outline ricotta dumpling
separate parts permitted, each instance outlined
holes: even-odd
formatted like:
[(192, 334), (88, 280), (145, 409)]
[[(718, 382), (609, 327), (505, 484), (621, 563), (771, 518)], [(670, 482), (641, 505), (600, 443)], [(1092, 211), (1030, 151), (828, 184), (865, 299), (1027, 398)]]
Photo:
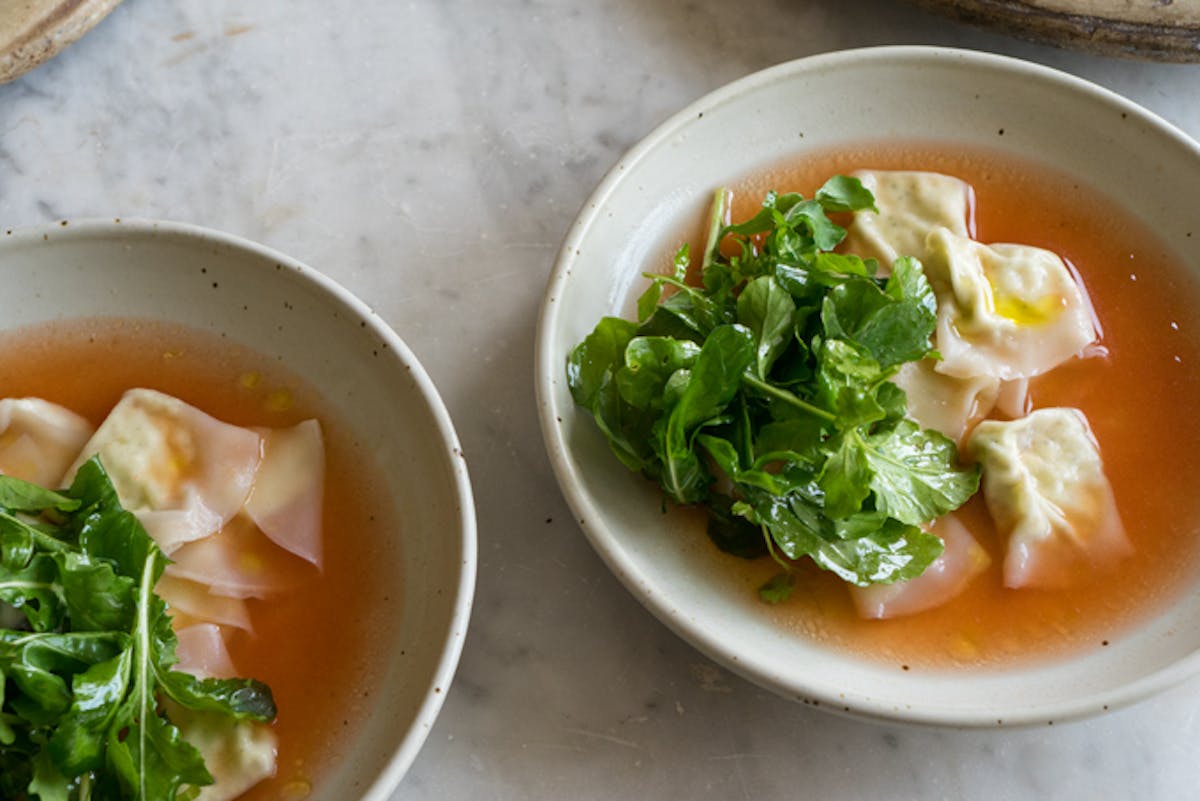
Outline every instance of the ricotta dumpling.
[(1110, 484), (1105, 474), (1099, 448), (1084, 413), (1074, 408), (1045, 408), (1013, 421), (986, 420), (977, 426), (968, 441), (968, 452), (982, 466), (982, 485), (988, 509), (1007, 545), (1003, 572), (1006, 586), (1052, 588), (1067, 586), (1093, 572), (1106, 569), (1131, 552)]
[(1001, 390), (1001, 381), (989, 376), (962, 378), (937, 372), (935, 359), (923, 359), (903, 364), (891, 381), (905, 391), (907, 402), (907, 416), (925, 429), (937, 430), (956, 442), (961, 443), (971, 427), (988, 415), (995, 405)]
[(93, 434), (94, 428), (85, 418), (59, 405), (37, 398), (0, 398), (0, 474), (11, 476), (45, 487), (56, 488), (63, 486), (62, 479), (83, 446)]
[(251, 491), (262, 453), (262, 436), (251, 430), (227, 424), (172, 396), (149, 389), (133, 389), (126, 392), (81, 451), (72, 473), (86, 460), (98, 454), (124, 507), (136, 515), (166, 554), (171, 555), (184, 544), (207, 537), (219, 530), (241, 510)]
[(1009, 381), (1041, 375), (1082, 352), (1098, 338), (1090, 301), (1060, 256), (1048, 250), (1020, 244), (982, 244), (943, 228), (932, 231), (926, 241), (925, 273), (938, 300), (936, 346), (942, 357), (936, 368), (939, 372), (960, 377), (988, 376)]
[(245, 512), (268, 538), (278, 546), (319, 567), (322, 563), (322, 546), (321, 535), (325, 462), (322, 430), (318, 420), (309, 419), (287, 429), (259, 429), (258, 433), (263, 437), (263, 457), (255, 478), (252, 492), (245, 505)]
[(168, 716), (185, 740), (199, 751), (214, 782), (199, 789), (194, 801), (230, 801), (239, 797), (260, 782), (275, 775), (277, 767), (278, 745), (277, 737), (269, 725), (249, 720), (230, 722), (226, 717), (215, 713), (187, 709), (168, 700), (164, 703)]
[(877, 213), (869, 211), (856, 212), (847, 230), (844, 251), (866, 258), (876, 258), (884, 269), (889, 268), (900, 256), (913, 256), (923, 261), (927, 234), (937, 228), (944, 228), (964, 237), (969, 235), (973, 195), (972, 187), (961, 179), (933, 172), (907, 171), (875, 171), (865, 170), (853, 173), (874, 196)]
[(940, 606), (963, 592), (973, 579), (987, 569), (991, 562), (991, 557), (952, 512), (936, 520), (930, 530), (943, 540), (944, 552), (917, 577), (888, 584), (876, 584), (865, 587), (849, 586), (852, 598), (860, 616), (869, 619), (885, 619), (909, 615)]

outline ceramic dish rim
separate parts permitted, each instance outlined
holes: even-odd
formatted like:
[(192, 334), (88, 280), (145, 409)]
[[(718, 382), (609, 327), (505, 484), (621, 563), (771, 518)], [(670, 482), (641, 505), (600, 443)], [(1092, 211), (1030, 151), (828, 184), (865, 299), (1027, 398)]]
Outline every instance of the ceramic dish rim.
[(0, 261), (8, 247), (44, 241), (94, 237), (143, 238), (181, 241), (188, 245), (218, 245), (254, 257), (254, 268), (267, 272), (267, 265), (279, 265), (291, 278), (316, 290), (323, 298), (348, 310), (374, 334), (406, 369), (420, 399), (434, 420), (449, 466), (458, 519), (460, 564), (452, 591), (452, 609), (437, 662), (411, 724), (380, 771), (362, 793), (359, 801), (384, 801), (397, 788), (422, 747), (442, 707), (460, 661), (473, 605), (477, 564), (477, 523), (472, 489), (465, 456), (447, 407), (422, 364), (400, 335), (368, 305), (334, 279), (283, 252), (238, 235), (186, 222), (137, 217), (85, 218), (5, 228), (0, 236)]
[(1050, 67), (1003, 55), (940, 46), (902, 45), (858, 48), (815, 55), (786, 62), (743, 77), (700, 97), (653, 129), (615, 163), (581, 207), (562, 244), (547, 282), (536, 334), (535, 389), (544, 442), (560, 489), (592, 546), (625, 587), (660, 621), (703, 653), (730, 670), (781, 695), (862, 718), (943, 726), (974, 727), (1018, 726), (1076, 719), (1135, 702), (1200, 673), (1200, 653), (1195, 653), (1110, 691), (1074, 697), (1065, 701), (1007, 709), (999, 720), (991, 709), (961, 709), (950, 706), (899, 709), (894, 702), (866, 695), (834, 694), (785, 677), (764, 666), (750, 664), (660, 594), (647, 592), (642, 584), (651, 578), (615, 547), (618, 537), (607, 530), (602, 510), (591, 503), (570, 460), (560, 425), (555, 418), (564, 411), (556, 405), (553, 387), (564, 369), (552, 341), (559, 312), (556, 300), (569, 280), (580, 245), (612, 194), (638, 163), (673, 139), (703, 115), (744, 95), (805, 74), (865, 65), (903, 62), (908, 67), (926, 64), (941, 66), (953, 60), (975, 69), (996, 70), (1052, 85), (1059, 91), (1082, 96), (1130, 116), (1189, 149), (1200, 163), (1200, 146), (1177, 127), (1117, 93), (1086, 80)]

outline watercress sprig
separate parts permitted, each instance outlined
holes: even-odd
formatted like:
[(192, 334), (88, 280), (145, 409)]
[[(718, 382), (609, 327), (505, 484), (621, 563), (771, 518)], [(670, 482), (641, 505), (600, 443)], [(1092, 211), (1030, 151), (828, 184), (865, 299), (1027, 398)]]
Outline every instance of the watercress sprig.
[(0, 630), (0, 798), (36, 798), (42, 801), (171, 801), (188, 798), (213, 781), (199, 752), (184, 740), (161, 706), (165, 698), (189, 709), (220, 712), (233, 720), (273, 721), (276, 712), (270, 689), (250, 679), (200, 679), (174, 670), (177, 642), (165, 604), (153, 591), (168, 561), (135, 517), (121, 507), (115, 491), (97, 458), (83, 464), (69, 490), (59, 493), (0, 475), (0, 601), (24, 614), (25, 627)]
[(695, 284), (688, 246), (679, 249), (669, 275), (647, 275), (651, 285), (638, 300), (638, 322), (607, 316), (567, 357), (567, 378), (575, 401), (591, 413), (614, 453), (627, 467), (659, 482), (667, 497), (679, 504), (707, 504), (711, 539), (723, 550), (749, 558), (771, 555), (784, 569), (759, 591), (765, 601), (783, 601), (793, 588), (792, 561), (807, 558), (854, 584), (888, 583), (917, 576), (942, 552), (942, 542), (922, 526), (963, 504), (978, 489), (978, 468), (959, 465), (954, 442), (907, 419), (905, 393), (890, 380), (904, 363), (930, 357), (937, 310), (935, 297), (916, 258), (900, 258), (885, 279), (874, 260), (832, 251), (846, 235), (829, 214), (874, 209), (873, 196), (855, 177), (835, 176), (809, 200), (796, 193), (767, 195), (758, 214), (736, 225), (728, 222), (729, 193), (718, 190), (709, 217), (709, 237)]

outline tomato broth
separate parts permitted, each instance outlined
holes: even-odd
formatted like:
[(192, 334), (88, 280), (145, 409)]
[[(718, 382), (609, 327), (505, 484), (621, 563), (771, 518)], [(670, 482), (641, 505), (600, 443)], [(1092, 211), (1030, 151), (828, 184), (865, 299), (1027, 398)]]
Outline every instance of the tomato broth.
[[(732, 186), (734, 222), (753, 216), (767, 190), (798, 191), (809, 197), (831, 175), (865, 169), (935, 171), (959, 177), (975, 187), (973, 237), (985, 243), (1014, 242), (1056, 251), (1078, 271), (1093, 303), (1102, 332), (1100, 356), (1073, 359), (1030, 383), (1032, 407), (1068, 406), (1080, 408), (1092, 424), (1134, 553), (1109, 573), (1084, 576), (1071, 588), (1055, 591), (1005, 588), (1001, 577), (1005, 550), (979, 493), (958, 513), (991, 555), (991, 566), (962, 594), (939, 608), (899, 619), (876, 621), (860, 619), (841, 580), (804, 562), (793, 597), (779, 606), (761, 605), (762, 613), (803, 635), (903, 667), (949, 668), (1051, 657), (1107, 645), (1177, 597), (1197, 577), (1200, 560), (1200, 509), (1193, 498), (1200, 464), (1200, 417), (1192, 409), (1200, 394), (1200, 330), (1196, 326), (1200, 287), (1194, 274), (1162, 244), (1154, 232), (1111, 199), (1064, 174), (1007, 156), (957, 147), (885, 145), (838, 150), (766, 170)], [(711, 549), (712, 573), (748, 597), (779, 569), (768, 559), (747, 562)], [(703, 238), (699, 229), (690, 238), (694, 253)]]
[(325, 769), (345, 757), (355, 738), (348, 736), (369, 707), (366, 689), (382, 680), (382, 656), (370, 643), (389, 639), (378, 635), (399, 619), (400, 594), (389, 587), (395, 577), (381, 575), (382, 560), (375, 546), (396, 523), (385, 504), (363, 502), (364, 498), (386, 498), (370, 469), (371, 454), (329, 410), (317, 393), (273, 361), (215, 335), (167, 323), (131, 320), (97, 319), (43, 324), (0, 336), (0, 397), (39, 397), (68, 407), (98, 425), (127, 388), (147, 387), (171, 394), (226, 422), (243, 426), (287, 427), (314, 416), (322, 423), (326, 450), (326, 482), (324, 500), (324, 564), (320, 572), (280, 550), (276, 557), (291, 562), (283, 568), (303, 574), (303, 582), (271, 599), (247, 601), (254, 634), (234, 629), (226, 639), (238, 673), (264, 681), (272, 688), (279, 712), (275, 727), (279, 742), (277, 774), (240, 797), (239, 801), (298, 799), (308, 796)]

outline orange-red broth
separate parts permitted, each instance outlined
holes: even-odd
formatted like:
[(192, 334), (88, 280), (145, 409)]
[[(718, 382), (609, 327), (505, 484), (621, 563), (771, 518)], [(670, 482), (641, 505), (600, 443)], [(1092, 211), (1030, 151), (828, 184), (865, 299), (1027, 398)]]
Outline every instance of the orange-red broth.
[[(1048, 248), (1066, 258), (1081, 274), (1103, 330), (1104, 358), (1074, 359), (1030, 383), (1033, 407), (1072, 406), (1083, 410), (1091, 422), (1135, 554), (1105, 575), (1083, 575), (1073, 587), (1057, 591), (1004, 588), (1001, 573), (1004, 549), (980, 493), (958, 513), (990, 554), (993, 563), (964, 593), (939, 608), (895, 620), (871, 621), (858, 618), (843, 582), (806, 562), (799, 566), (797, 587), (788, 603), (758, 606), (778, 624), (837, 648), (904, 667), (951, 668), (1050, 657), (1107, 644), (1180, 594), (1200, 566), (1200, 506), (1194, 499), (1195, 477), (1200, 469), (1200, 416), (1192, 412), (1200, 391), (1200, 331), (1196, 330), (1200, 285), (1151, 230), (1104, 196), (1053, 170), (994, 153), (932, 146), (853, 147), (784, 164), (734, 184), (733, 220), (751, 217), (767, 190), (798, 191), (810, 197), (828, 176), (860, 169), (927, 170), (961, 177), (975, 187), (975, 237), (984, 242), (1014, 242)], [(690, 547), (702, 550), (712, 578), (748, 600), (778, 569), (769, 558), (749, 562), (720, 553), (699, 536)], [(688, 238), (695, 254), (704, 234), (698, 229)], [(704, 523), (698, 515), (691, 529), (700, 531)]]
[(324, 500), (325, 559), (321, 572), (274, 548), (269, 557), (298, 580), (293, 589), (267, 600), (248, 600), (254, 634), (234, 630), (227, 640), (239, 673), (265, 681), (272, 688), (279, 712), (275, 727), (279, 743), (277, 775), (243, 795), (239, 801), (270, 801), (305, 798), (326, 770), (343, 758), (355, 739), (351, 735), (369, 707), (369, 689), (382, 678), (382, 656), (372, 645), (399, 617), (400, 594), (388, 585), (396, 578), (382, 576), (375, 545), (396, 522), (370, 468), (371, 456), (310, 387), (265, 357), (211, 334), (160, 322), (99, 319), (45, 324), (0, 335), (0, 397), (36, 396), (62, 404), (98, 424), (127, 388), (148, 387), (174, 395), (226, 422), (244, 426), (284, 427), (315, 416), (322, 423), (326, 448), (326, 482)]

